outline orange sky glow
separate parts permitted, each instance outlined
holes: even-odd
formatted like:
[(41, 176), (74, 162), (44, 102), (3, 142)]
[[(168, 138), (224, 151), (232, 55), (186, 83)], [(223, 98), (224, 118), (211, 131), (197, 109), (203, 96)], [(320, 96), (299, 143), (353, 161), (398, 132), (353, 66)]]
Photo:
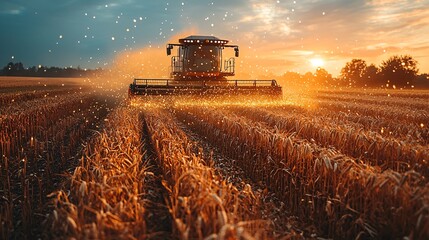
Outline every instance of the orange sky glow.
[[(420, 73), (429, 73), (429, 39), (422, 33), (429, 32), (429, 8), (423, 8), (428, 4), (423, 1), (405, 1), (375, 0), (377, 1), (363, 1), (355, 13), (349, 6), (342, 8), (334, 5), (325, 7), (326, 10), (304, 12), (302, 15), (313, 14), (301, 19), (291, 20), (290, 14), (299, 11), (299, 7), (292, 9), (278, 8), (275, 1), (267, 3), (258, 1), (251, 1), (248, 12), (240, 14), (238, 21), (228, 24), (230, 28), (221, 27), (208, 30), (194, 26), (177, 33), (167, 39), (162, 39), (159, 43), (152, 46), (130, 51), (123, 51), (115, 60), (116, 65), (126, 62), (136, 75), (147, 77), (168, 77), (170, 59), (165, 53), (165, 43), (176, 43), (178, 39), (190, 35), (211, 35), (230, 40), (230, 44), (236, 44), (240, 46), (240, 57), (236, 59), (237, 78), (257, 77), (263, 75), (281, 75), (288, 71), (298, 72), (303, 74), (309, 71), (314, 72), (319, 66), (324, 68), (334, 76), (338, 76), (344, 64), (354, 58), (362, 58), (369, 64), (379, 65), (390, 56), (407, 54), (413, 56), (418, 62)], [(233, 52), (227, 53), (233, 56)]]

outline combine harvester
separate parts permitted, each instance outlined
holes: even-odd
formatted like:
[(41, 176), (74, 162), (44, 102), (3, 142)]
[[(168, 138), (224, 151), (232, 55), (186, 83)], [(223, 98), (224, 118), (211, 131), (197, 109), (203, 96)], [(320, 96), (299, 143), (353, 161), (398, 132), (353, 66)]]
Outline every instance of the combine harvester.
[(190, 36), (179, 40), (179, 44), (168, 44), (166, 48), (167, 55), (171, 55), (173, 47), (178, 47), (177, 56), (173, 56), (171, 59), (170, 79), (146, 79), (136, 78), (129, 88), (129, 96), (130, 98), (136, 95), (184, 95), (188, 94), (205, 95), (265, 95), (278, 97), (282, 97), (282, 88), (277, 84), (276, 80), (227, 80), (227, 77), (235, 75), (235, 59), (232, 57), (223, 62), (222, 52), (224, 48), (233, 48), (235, 52), (235, 56), (239, 57), (239, 48), (235, 45), (227, 45), (229, 40), (222, 40), (218, 38), (210, 36)]

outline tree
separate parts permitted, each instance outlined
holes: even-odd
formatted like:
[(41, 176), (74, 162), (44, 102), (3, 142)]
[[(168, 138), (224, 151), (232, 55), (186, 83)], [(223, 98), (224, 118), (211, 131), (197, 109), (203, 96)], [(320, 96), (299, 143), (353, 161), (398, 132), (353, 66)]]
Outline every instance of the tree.
[(299, 74), (301, 75), (301, 79), (299, 83), (298, 81), (298, 85), (303, 86), (309, 87), (309, 86), (313, 84), (314, 80), (314, 78), (313, 73), (309, 72), (307, 72), (303, 75)]
[(327, 85), (331, 85), (333, 81), (332, 75), (327, 72), (328, 71), (324, 69), (319, 67), (316, 71), (314, 76), (316, 81), (318, 84), (322, 84), (326, 86)]
[(10, 62), (3, 68), (2, 73), (2, 74), (6, 75), (15, 76), (23, 74), (25, 71), (25, 69), (22, 63), (21, 62), (17, 63)]
[(296, 72), (293, 72), (289, 71), (283, 74), (283, 75), (278, 77), (278, 79), (282, 84), (287, 85), (296, 85), (294, 84), (302, 85), (303, 83), (302, 75)]
[(9, 62), (3, 69), (2, 71), (5, 75), (6, 74), (13, 70), (14, 67), (14, 63), (13, 62)]
[(39, 76), (43, 76), (46, 72), (47, 71), (47, 67), (40, 65), (39, 66), (37, 69), (37, 73)]
[(93, 75), (99, 74), (103, 72), (103, 69), (88, 70), (69, 68), (51, 67), (47, 67), (39, 65), (39, 67), (33, 66), (25, 69), (23, 64), (20, 62), (16, 63), (10, 62), (0, 70), (0, 75), (7, 76), (33, 76), (64, 77), (77, 77)]
[(34, 66), (30, 67), (27, 71), (27, 75), (32, 76), (34, 76), (37, 72), (37, 68)]
[(341, 75), (342, 79), (346, 82), (347, 85), (352, 86), (357, 86), (357, 85), (361, 86), (366, 84), (366, 79), (364, 79), (367, 69), (367, 65), (365, 61), (361, 59), (352, 59), (351, 61), (346, 63), (345, 67), (343, 67), (341, 71)]
[(18, 73), (21, 73), (25, 71), (24, 65), (20, 62), (19, 63), (15, 63), (15, 68)]
[(428, 74), (424, 73), (426, 74), (422, 74), (418, 76), (417, 76), (414, 82), (414, 86), (417, 88), (423, 88), (428, 89), (429, 87), (429, 74)]
[(299, 73), (295, 72), (287, 71), (289, 72), (284, 73), (281, 77), (281, 79), (283, 79), (291, 81), (298, 81), (303, 78), (302, 77)]
[(398, 56), (396, 55), (391, 57), (387, 60), (382, 62), (380, 67), (381, 71), (380, 72), (382, 77), (383, 83), (387, 86), (400, 87), (410, 86), (416, 77), (418, 73), (419, 69), (417, 67), (417, 61), (412, 58), (410, 55)]
[(366, 86), (379, 86), (380, 82), (379, 71), (380, 71), (378, 67), (377, 67), (373, 64), (372, 64), (368, 66), (367, 67), (364, 74), (363, 79), (366, 84)]

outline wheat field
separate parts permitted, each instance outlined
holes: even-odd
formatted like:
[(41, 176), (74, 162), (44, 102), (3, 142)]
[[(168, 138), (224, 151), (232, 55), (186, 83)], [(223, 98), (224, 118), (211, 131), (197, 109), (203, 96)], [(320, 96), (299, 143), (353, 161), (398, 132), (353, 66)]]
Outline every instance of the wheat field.
[(42, 238), (47, 239), (300, 239), (312, 238), (357, 239), (429, 239), (429, 91), (357, 89), (285, 92), (283, 98), (273, 100), (255, 97), (156, 96), (127, 99), (126, 92), (95, 89), (81, 80), (59, 79), (49, 81), (33, 79), (25, 84), (16, 79), (9, 81), (2, 78), (0, 96), (0, 239)]

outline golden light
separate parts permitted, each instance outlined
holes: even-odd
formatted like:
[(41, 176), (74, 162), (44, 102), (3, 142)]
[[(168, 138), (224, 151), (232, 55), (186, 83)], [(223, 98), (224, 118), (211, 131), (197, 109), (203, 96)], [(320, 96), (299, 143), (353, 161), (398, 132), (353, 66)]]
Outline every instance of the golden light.
[(320, 58), (312, 58), (314, 59), (310, 59), (310, 63), (314, 66), (312, 67), (320, 67), (324, 66), (324, 60)]

